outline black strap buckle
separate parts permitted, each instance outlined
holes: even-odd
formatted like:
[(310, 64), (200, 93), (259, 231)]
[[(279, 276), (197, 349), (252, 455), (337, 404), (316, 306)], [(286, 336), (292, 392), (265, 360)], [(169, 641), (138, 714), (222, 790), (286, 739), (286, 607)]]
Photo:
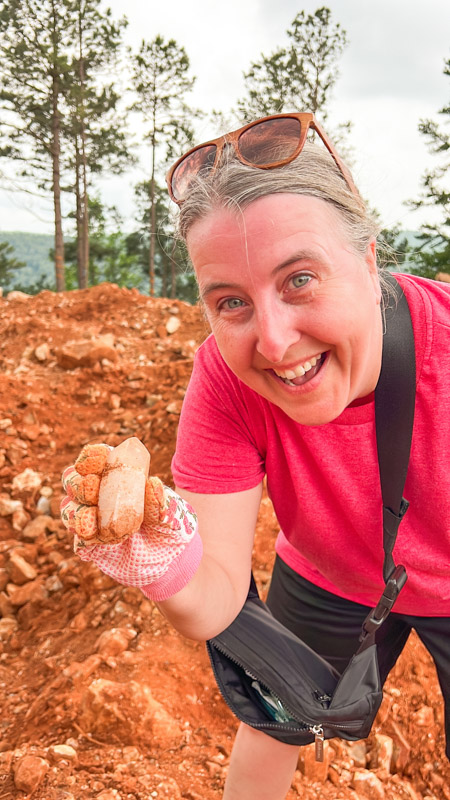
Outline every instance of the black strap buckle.
[(388, 579), (382, 595), (376, 607), (370, 611), (363, 624), (359, 641), (363, 641), (368, 634), (373, 634), (382, 624), (389, 614), (397, 598), (407, 579), (407, 574), (404, 566), (398, 565), (394, 570)]

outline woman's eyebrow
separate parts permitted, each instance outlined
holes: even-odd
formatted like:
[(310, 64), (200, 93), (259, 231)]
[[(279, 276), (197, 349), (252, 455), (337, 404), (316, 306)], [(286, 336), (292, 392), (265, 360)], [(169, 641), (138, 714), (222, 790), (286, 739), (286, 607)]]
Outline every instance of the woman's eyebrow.
[(218, 290), (228, 289), (233, 289), (238, 290), (242, 288), (235, 282), (218, 281), (209, 283), (203, 288), (199, 287), (200, 294), (203, 300), (210, 294)]
[(274, 274), (287, 267), (295, 263), (303, 261), (313, 261), (317, 263), (323, 263), (324, 261), (320, 254), (316, 251), (309, 249), (305, 248), (298, 251), (290, 256), (285, 260), (279, 264), (273, 269), (272, 274)]
[[(295, 263), (303, 261), (313, 261), (316, 263), (324, 263), (323, 258), (314, 250), (305, 248), (297, 251), (279, 264), (276, 265), (272, 271), (273, 276), (287, 267)], [(207, 283), (204, 288), (199, 287), (200, 295), (203, 300), (210, 294), (219, 290), (241, 290), (242, 288), (237, 282), (215, 281), (215, 282)]]

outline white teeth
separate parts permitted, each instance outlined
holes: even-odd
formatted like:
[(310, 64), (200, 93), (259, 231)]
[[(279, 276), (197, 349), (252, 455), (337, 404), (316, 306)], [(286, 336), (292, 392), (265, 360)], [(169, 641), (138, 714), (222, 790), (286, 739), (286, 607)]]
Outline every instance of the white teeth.
[(313, 367), (317, 364), (321, 357), (321, 355), (316, 357), (312, 357), (309, 361), (290, 369), (283, 371), (281, 371), (274, 369), (275, 373), (280, 377), (284, 379), (291, 380), (297, 377), (301, 377)]

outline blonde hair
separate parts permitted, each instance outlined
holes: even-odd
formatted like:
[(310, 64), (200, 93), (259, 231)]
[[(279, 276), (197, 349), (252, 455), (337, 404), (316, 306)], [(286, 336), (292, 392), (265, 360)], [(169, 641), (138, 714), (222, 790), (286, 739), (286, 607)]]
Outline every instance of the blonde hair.
[(192, 225), (215, 209), (222, 208), (230, 210), (242, 211), (254, 201), (265, 196), (280, 193), (307, 195), (319, 198), (332, 205), (338, 213), (348, 240), (356, 252), (364, 255), (371, 239), (379, 234), (379, 225), (360, 196), (352, 192), (332, 157), (324, 147), (307, 142), (299, 156), (289, 164), (277, 168), (266, 170), (242, 164), (236, 157), (231, 147), (225, 148), (220, 162), (213, 171), (195, 178), (190, 186), (187, 197), (181, 206), (178, 219), (178, 233), (185, 240)]

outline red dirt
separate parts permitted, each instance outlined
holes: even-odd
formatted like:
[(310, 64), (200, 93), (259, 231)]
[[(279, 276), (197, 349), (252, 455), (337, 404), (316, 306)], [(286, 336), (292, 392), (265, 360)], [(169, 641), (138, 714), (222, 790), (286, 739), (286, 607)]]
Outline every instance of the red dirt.
[[(216, 689), (203, 644), (182, 639), (138, 590), (122, 587), (75, 557), (58, 513), (63, 468), (74, 461), (84, 443), (105, 441), (115, 446), (131, 435), (142, 439), (152, 454), (151, 472), (171, 485), (170, 467), (180, 407), (190, 374), (194, 350), (209, 332), (200, 309), (181, 302), (151, 298), (107, 283), (92, 289), (58, 294), (44, 292), (35, 297), (0, 300), (0, 499), (21, 501), (13, 515), (0, 510), (0, 620), (0, 800), (77, 800), (81, 797), (105, 800), (145, 800), (152, 798), (219, 800), (237, 724)], [(386, 687), (385, 698), (370, 738), (356, 749), (334, 739), (327, 748), (329, 764), (322, 768), (311, 762), (306, 748), (287, 800), (320, 798), (408, 798), (412, 800), (450, 800), (450, 769), (444, 753), (442, 701), (432, 661), (416, 637), (412, 636)], [(269, 582), (277, 526), (269, 499), (263, 499), (254, 550), (255, 574), (263, 593)], [(76, 367), (68, 340), (85, 339), (85, 363)], [(182, 323), (174, 334), (168, 334), (164, 324), (173, 315)], [(28, 468), (40, 474), (28, 489), (23, 472)], [(146, 702), (154, 710), (145, 722)]]

